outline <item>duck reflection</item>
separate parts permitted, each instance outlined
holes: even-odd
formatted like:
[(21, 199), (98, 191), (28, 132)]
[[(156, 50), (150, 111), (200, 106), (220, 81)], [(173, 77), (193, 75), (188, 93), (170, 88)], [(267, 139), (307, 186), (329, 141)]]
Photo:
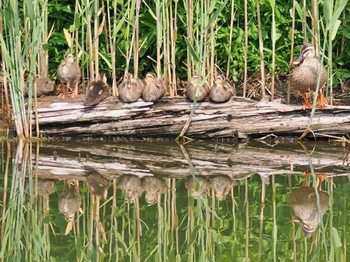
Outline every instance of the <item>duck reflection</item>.
[(158, 196), (166, 191), (167, 187), (164, 179), (156, 177), (152, 177), (148, 176), (142, 179), (142, 184), (143, 188), (145, 191), (145, 199), (147, 203), (147, 204), (151, 205), (155, 203), (157, 199)]
[(120, 178), (118, 187), (124, 191), (125, 195), (125, 201), (128, 203), (135, 203), (136, 199), (138, 199), (144, 190), (142, 186), (142, 181), (139, 177), (130, 175), (125, 175)]
[(42, 179), (38, 179), (37, 182), (37, 191), (38, 195), (42, 196), (46, 196), (51, 194), (55, 192), (55, 189), (54, 182), (50, 180)]
[(64, 181), (64, 190), (59, 196), (58, 198), (58, 202), (59, 210), (64, 214), (67, 221), (70, 222), (74, 220), (75, 214), (77, 212), (78, 212), (82, 203), (82, 199), (79, 192), (79, 185), (77, 180), (71, 180), (68, 184), (68, 191), (65, 190), (66, 188), (66, 181)]
[(211, 181), (211, 186), (215, 193), (215, 195), (220, 201), (225, 200), (228, 193), (229, 193), (233, 186), (234, 182), (230, 177), (222, 175), (218, 176), (215, 176)]
[(94, 174), (89, 174), (86, 179), (86, 182), (91, 193), (92, 194), (95, 196), (97, 196), (104, 200), (107, 198), (108, 190), (108, 189), (110, 186), (110, 181), (104, 177), (100, 174), (96, 173), (92, 173)]
[(198, 199), (203, 196), (207, 194), (210, 185), (210, 181), (207, 178), (199, 176), (194, 177), (196, 178), (190, 177), (188, 177), (185, 182), (185, 185), (188, 190), (190, 194), (193, 198)]
[(301, 227), (305, 237), (311, 237), (316, 230), (320, 222), (320, 211), (317, 204), (317, 193), (319, 196), (321, 213), (324, 214), (328, 208), (328, 195), (319, 189), (320, 185), (325, 178), (324, 174), (317, 177), (318, 178), (319, 184), (316, 191), (314, 187), (306, 186), (306, 182), (308, 178), (309, 174), (307, 174), (305, 179), (302, 185), (299, 189), (292, 190), (290, 197), (290, 203), (293, 217), (294, 217), (293, 221), (299, 223)]

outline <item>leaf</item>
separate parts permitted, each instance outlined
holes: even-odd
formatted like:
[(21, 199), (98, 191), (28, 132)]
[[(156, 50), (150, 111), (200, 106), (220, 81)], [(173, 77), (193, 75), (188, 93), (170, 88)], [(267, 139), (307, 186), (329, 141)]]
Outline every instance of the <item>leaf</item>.
[(72, 41), (71, 35), (68, 30), (64, 28), (65, 29), (63, 29), (66, 40), (69, 47), (72, 48), (73, 44), (73, 39)]
[(342, 245), (337, 229), (334, 227), (332, 227), (332, 231), (333, 241), (334, 245), (338, 248), (342, 247)]
[(340, 15), (345, 7), (347, 3), (347, 0), (342, 0), (339, 6), (333, 14), (333, 15), (329, 23), (326, 28), (326, 30), (328, 30), (333, 27), (334, 27), (334, 26)]
[(208, 29), (217, 18), (225, 6), (227, 4), (228, 0), (225, 0), (225, 1), (217, 10), (210, 19), (206, 27), (206, 31)]
[(294, 1), (296, 10), (298, 14), (300, 19), (303, 19), (303, 12), (298, 2), (296, 1)]
[(197, 53), (195, 51), (193, 47), (189, 41), (188, 38), (185, 38), (185, 41), (193, 58), (196, 62), (199, 62), (200, 60)]
[(112, 69), (112, 64), (111, 63), (106, 56), (105, 56), (100, 52), (99, 51), (99, 56), (103, 59), (109, 68)]
[(197, 236), (197, 235), (199, 231), (202, 227), (201, 225), (197, 225), (191, 233), (190, 239), (188, 244), (188, 248), (190, 248), (195, 240), (196, 240)]
[(336, 20), (336, 22), (332, 30), (331, 40), (333, 41), (336, 35), (338, 30), (341, 23), (341, 22), (340, 20)]

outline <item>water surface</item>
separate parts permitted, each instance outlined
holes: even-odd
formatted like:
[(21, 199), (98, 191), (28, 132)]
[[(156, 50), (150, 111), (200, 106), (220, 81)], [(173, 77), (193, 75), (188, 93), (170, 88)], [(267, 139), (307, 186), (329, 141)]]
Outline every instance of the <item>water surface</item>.
[[(241, 144), (201, 141), (180, 145), (172, 141), (156, 141), (67, 141), (20, 145), (2, 143), (1, 148), (0, 204), (2, 209), (1, 218), (1, 256), (4, 260), (20, 261), (206, 261), (345, 261), (349, 255), (349, 235), (350, 228), (349, 201), (348, 150), (339, 143), (306, 143), (252, 142)], [(317, 186), (318, 178), (327, 179)]]

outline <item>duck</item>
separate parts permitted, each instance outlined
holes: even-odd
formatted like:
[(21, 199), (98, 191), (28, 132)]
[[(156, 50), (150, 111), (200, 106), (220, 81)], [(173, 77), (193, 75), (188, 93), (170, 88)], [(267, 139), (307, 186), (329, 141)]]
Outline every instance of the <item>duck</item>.
[(38, 77), (36, 78), (37, 92), (37, 97), (45, 96), (50, 94), (54, 92), (55, 86), (55, 81), (54, 81), (47, 77)]
[[(60, 64), (57, 70), (57, 76), (63, 86), (63, 94), (60, 94), (59, 97), (64, 99), (68, 97), (69, 97), (73, 98), (78, 96), (78, 83), (81, 77), (81, 71), (79, 65), (75, 63), (73, 55), (70, 53), (65, 56), (64, 62)], [(69, 96), (67, 90), (70, 86), (75, 86), (73, 87), (73, 91)]]
[(127, 103), (135, 102), (141, 97), (143, 90), (144, 85), (142, 81), (138, 78), (134, 78), (132, 74), (131, 74), (127, 72), (125, 74), (122, 82), (118, 87), (119, 98), (122, 102)]
[(55, 186), (54, 181), (51, 180), (41, 179), (38, 178), (37, 181), (37, 191), (38, 195), (43, 196), (47, 196), (55, 192)]
[(130, 204), (131, 203), (135, 203), (144, 190), (143, 186), (142, 185), (142, 181), (139, 177), (130, 175), (125, 175), (120, 178), (118, 187), (123, 190), (125, 194), (124, 197), (125, 201)]
[(316, 189), (312, 186), (310, 187), (306, 185), (307, 175), (301, 187), (297, 189), (292, 190), (290, 196), (290, 204), (292, 212), (293, 218), (293, 222), (298, 222), (300, 225), (304, 235), (307, 238), (311, 237), (315, 232), (317, 228), (321, 221), (320, 216), (320, 211), (317, 204), (317, 193), (319, 196), (320, 204), (320, 208), (323, 215), (328, 209), (328, 195), (324, 192), (319, 189), (320, 185), (325, 178), (325, 175), (318, 175), (317, 178), (319, 182)]
[(328, 100), (322, 95), (321, 88), (325, 85), (327, 78), (327, 69), (322, 65), (321, 67), (320, 61), (316, 54), (315, 49), (313, 45), (309, 43), (305, 43), (301, 49), (299, 58), (293, 62), (294, 68), (291, 73), (289, 77), (289, 84), (291, 89), (298, 90), (305, 101), (302, 107), (303, 110), (312, 108), (312, 103), (310, 103), (306, 94), (307, 93), (315, 91), (317, 86), (318, 75), (321, 74), (320, 79), (320, 86), (317, 98), (317, 105), (321, 108), (329, 104)]
[(110, 92), (110, 88), (108, 84), (107, 83), (107, 78), (105, 74), (104, 73), (100, 73), (99, 80), (90, 82), (88, 85), (87, 89), (87, 93), (85, 97), (84, 104), (86, 106), (94, 106), (98, 104), (103, 100), (109, 96)]
[(154, 204), (157, 200), (158, 196), (166, 191), (167, 187), (165, 182), (164, 179), (157, 177), (145, 176), (147, 177), (142, 178), (142, 185), (144, 189), (145, 193), (145, 199), (148, 205), (150, 205)]
[(198, 94), (196, 94), (197, 90), (197, 87), (201, 80), (197, 75), (193, 76), (187, 84), (186, 90), (185, 92), (186, 96), (189, 100), (194, 101), (196, 97), (198, 102), (205, 100), (209, 93), (209, 87), (207, 83), (204, 83), (200, 86), (199, 87)]
[(218, 75), (214, 80), (214, 84), (211, 89), (209, 94), (210, 98), (213, 102), (220, 103), (227, 102), (234, 94), (235, 96), (235, 89), (233, 85), (222, 75)]
[(108, 189), (110, 186), (110, 180), (106, 179), (105, 177), (98, 173), (90, 173), (92, 174), (88, 174), (86, 178), (86, 182), (90, 191), (92, 195), (96, 196), (106, 201), (108, 193)]
[[(55, 90), (56, 85), (55, 81), (54, 81), (48, 77), (42, 76), (35, 76), (36, 88), (37, 97), (45, 96), (50, 94), (54, 92)], [(30, 87), (29, 74), (31, 73), (27, 70), (25, 70), (24, 73), (24, 80), (25, 84), (24, 95), (27, 96), (28, 96), (28, 91)], [(34, 93), (32, 91), (32, 96), (34, 97)], [(34, 91), (34, 87), (31, 90)]]
[[(58, 206), (60, 211), (64, 214), (67, 221), (70, 222), (74, 220), (75, 214), (75, 213), (79, 211), (82, 203), (82, 199), (79, 192), (79, 188), (78, 181), (73, 180), (75, 181), (72, 181), (73, 185), (69, 184), (69, 187), (68, 191), (64, 191), (59, 195), (58, 200)], [(65, 189), (65, 185), (64, 183), (64, 187)]]
[(218, 175), (220, 176), (215, 176), (211, 181), (211, 186), (215, 193), (215, 195), (220, 201), (225, 200), (226, 197), (228, 193), (229, 193), (233, 186), (234, 182), (230, 177), (222, 175)]
[(194, 177), (196, 178), (190, 177), (188, 177), (185, 182), (185, 186), (188, 190), (190, 194), (194, 199), (198, 199), (206, 195), (208, 191), (210, 185), (210, 181), (204, 177), (198, 176)]
[(142, 93), (142, 99), (145, 101), (149, 102), (153, 102), (158, 100), (163, 96), (165, 91), (164, 88), (164, 84), (163, 80), (157, 77), (156, 74), (152, 73), (147, 73), (144, 79), (144, 87)]

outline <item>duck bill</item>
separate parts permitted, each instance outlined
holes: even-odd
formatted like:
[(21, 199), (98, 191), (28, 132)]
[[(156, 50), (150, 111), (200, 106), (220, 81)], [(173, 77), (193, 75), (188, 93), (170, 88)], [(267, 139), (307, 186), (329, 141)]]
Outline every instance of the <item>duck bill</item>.
[(293, 62), (293, 65), (298, 65), (303, 62), (305, 57), (303, 56), (305, 55), (301, 54), (296, 61)]

